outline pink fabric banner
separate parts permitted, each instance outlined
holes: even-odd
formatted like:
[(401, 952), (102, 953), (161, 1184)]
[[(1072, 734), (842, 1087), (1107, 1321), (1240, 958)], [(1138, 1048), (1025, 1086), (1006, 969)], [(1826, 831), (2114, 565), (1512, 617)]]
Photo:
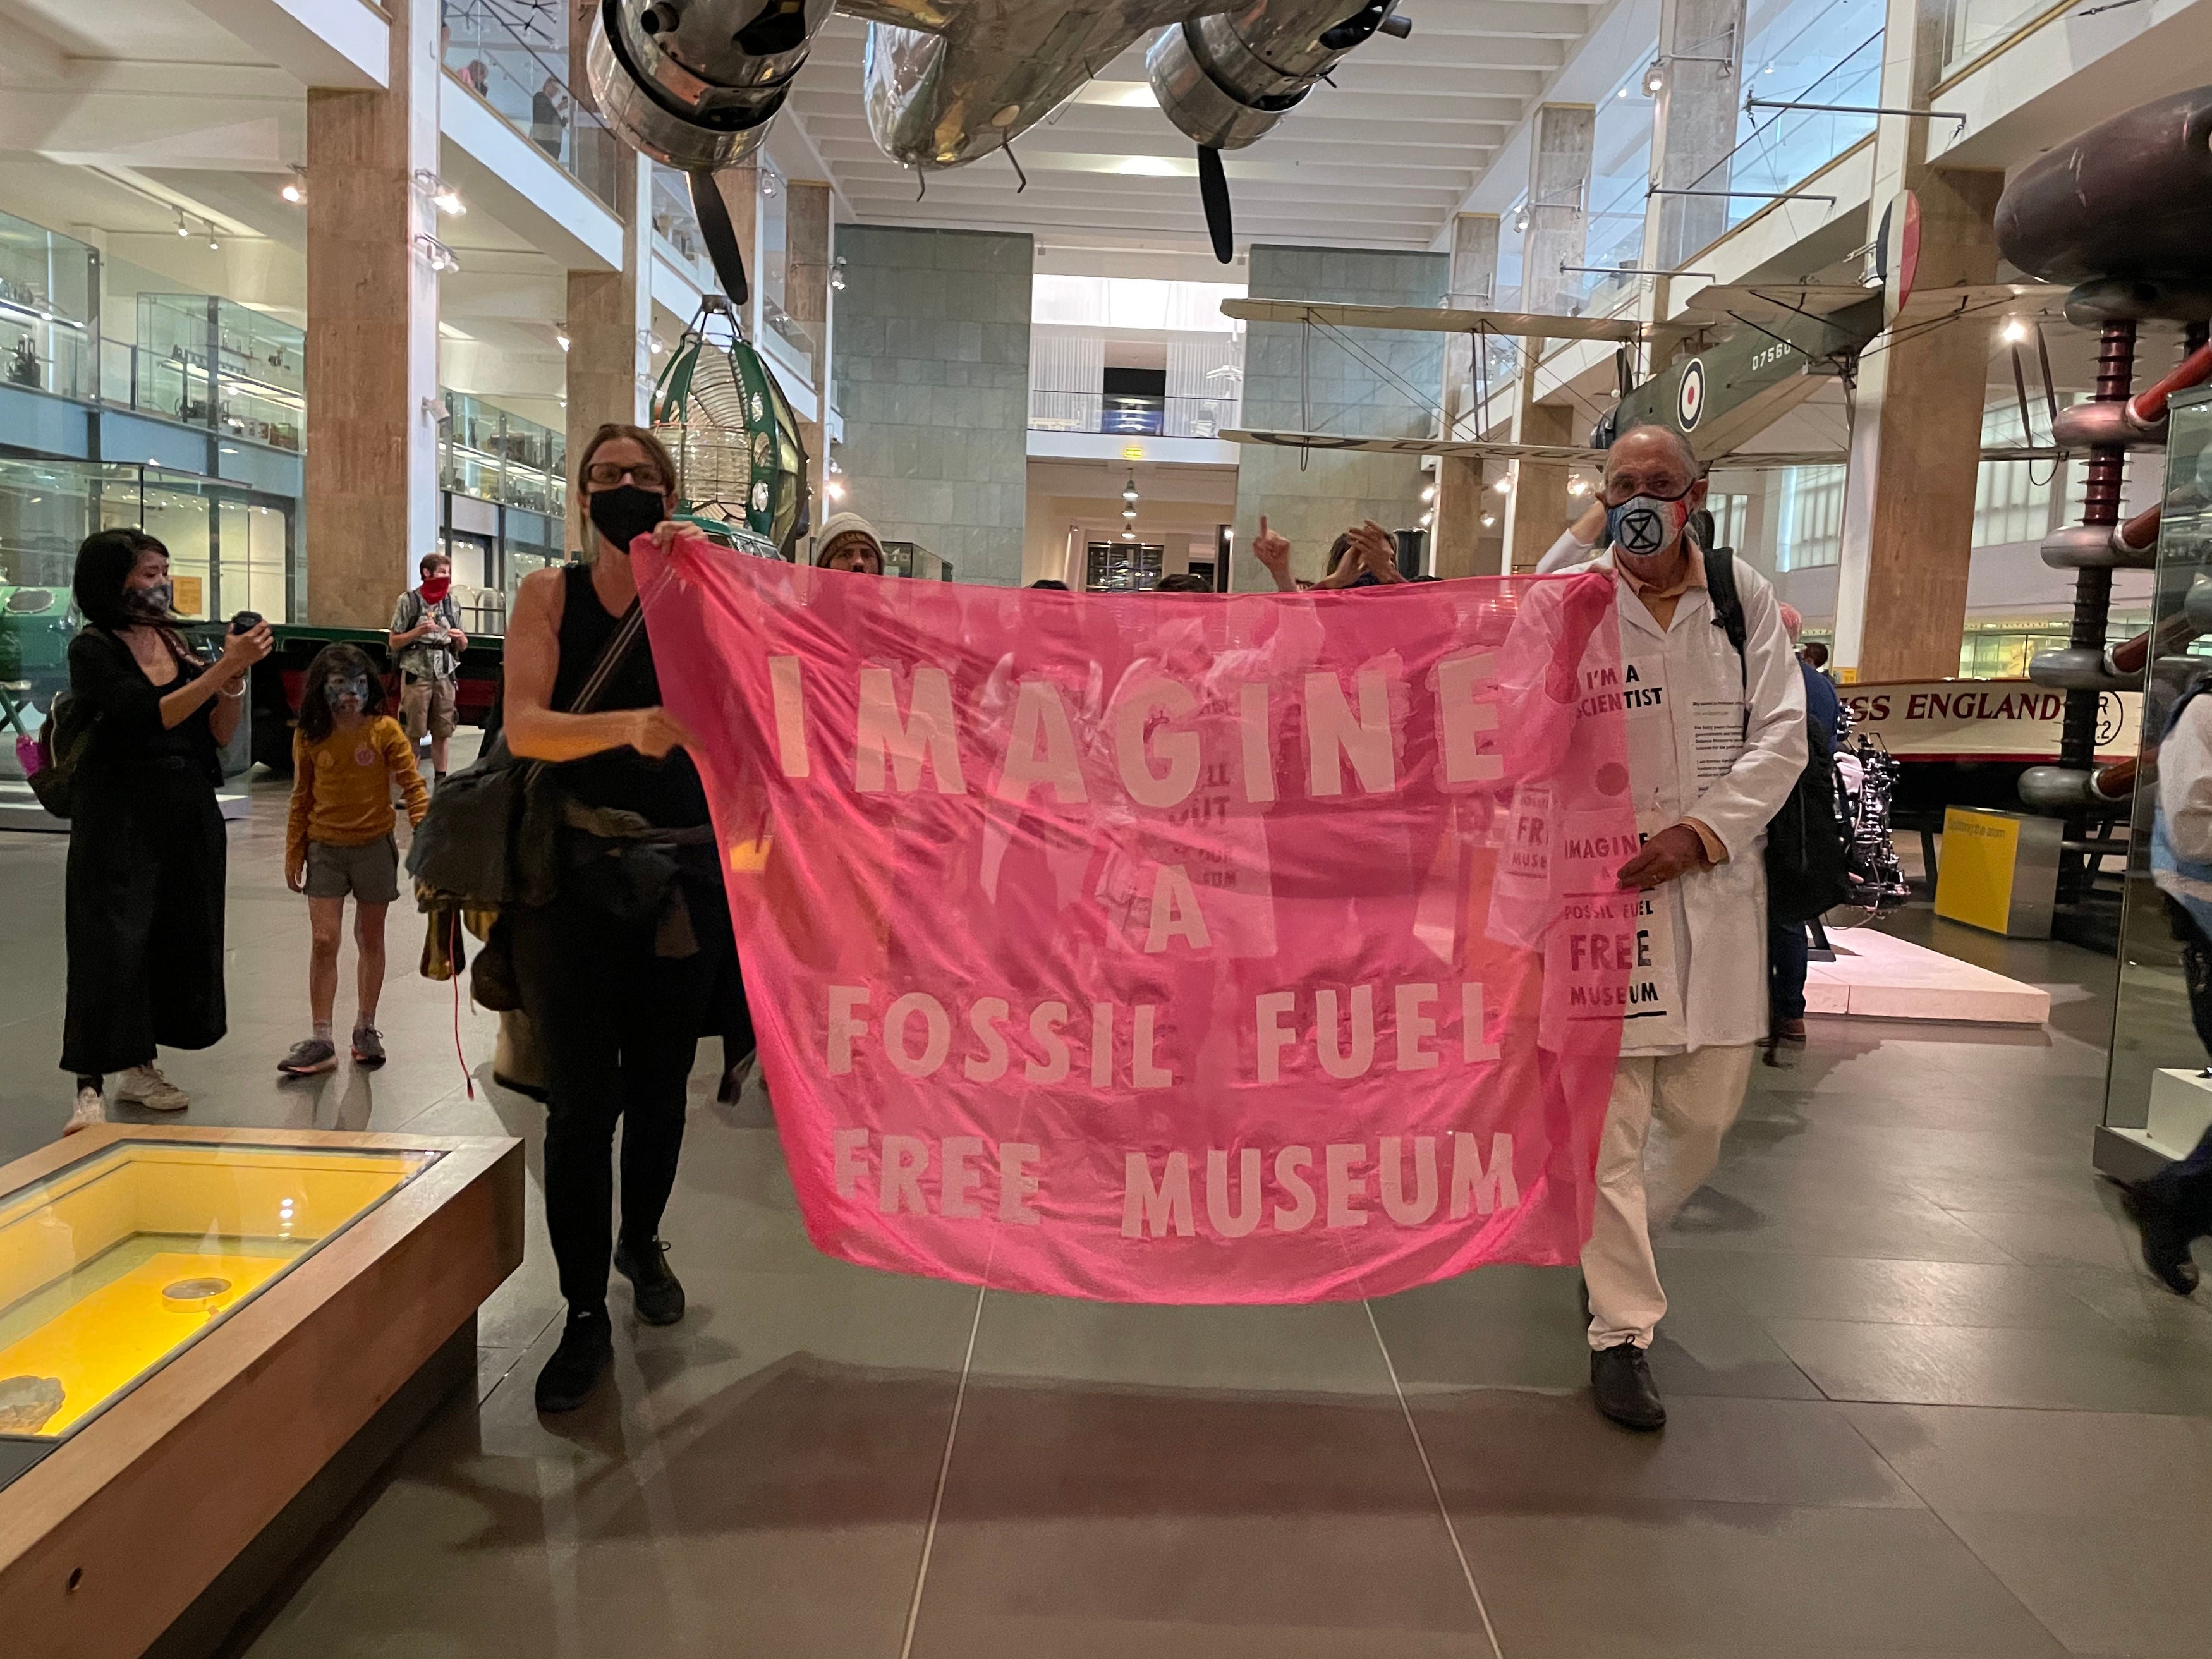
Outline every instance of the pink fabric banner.
[(1571, 1263), (1589, 1229), (1596, 1146), (1616, 1055), (1636, 920), (1613, 874), (1635, 847), (1608, 579), (1480, 580), (1295, 596), (1078, 595), (849, 575), (744, 558), (686, 539), (661, 556), (641, 538), (635, 553), (665, 701), (698, 738), (767, 1083), (807, 1231), (820, 1249), (857, 1263), (1026, 1291), (1145, 1303), (1299, 1302), (1395, 1291), (1490, 1262)]

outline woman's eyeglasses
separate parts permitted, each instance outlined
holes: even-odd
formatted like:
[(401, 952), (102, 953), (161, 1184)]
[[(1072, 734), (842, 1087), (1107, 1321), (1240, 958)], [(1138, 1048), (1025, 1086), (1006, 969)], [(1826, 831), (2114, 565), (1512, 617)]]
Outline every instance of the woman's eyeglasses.
[(658, 465), (653, 463), (624, 464), (596, 460), (585, 468), (585, 480), (588, 485), (599, 488), (612, 487), (620, 484), (626, 475), (636, 487), (655, 491), (665, 491), (670, 484)]

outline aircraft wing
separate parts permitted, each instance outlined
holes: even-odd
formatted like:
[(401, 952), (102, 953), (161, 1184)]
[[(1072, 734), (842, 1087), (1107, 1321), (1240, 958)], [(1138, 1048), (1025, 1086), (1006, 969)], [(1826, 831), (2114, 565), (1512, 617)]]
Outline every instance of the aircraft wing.
[[(1583, 447), (1405, 437), (1401, 438), (1237, 428), (1223, 430), (1218, 437), (1230, 442), (1300, 448), (1559, 464), (1601, 469), (1607, 452)], [(1709, 471), (1767, 471), (1790, 468), (1845, 465), (1848, 456), (1843, 449), (1790, 452), (1735, 452), (1706, 458)], [(2048, 447), (2008, 445), (1984, 447), (1984, 460), (2046, 460), (2057, 459), (2062, 452)]]
[(836, 11), (866, 22), (878, 22), (930, 33), (939, 33), (950, 23), (951, 0), (836, 0)]
[(1223, 301), (1220, 310), (1224, 316), (1248, 321), (1324, 324), (1335, 326), (1444, 333), (1484, 332), (1520, 337), (1610, 341), (1626, 344), (1650, 337), (1649, 326), (1627, 319), (1419, 307), (1391, 307), (1249, 298)]

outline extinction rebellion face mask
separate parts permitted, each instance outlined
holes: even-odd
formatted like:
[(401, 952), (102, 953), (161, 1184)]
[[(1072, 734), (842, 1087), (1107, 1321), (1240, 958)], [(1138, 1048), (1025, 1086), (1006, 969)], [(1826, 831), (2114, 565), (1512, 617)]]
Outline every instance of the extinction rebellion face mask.
[(170, 616), (173, 598), (173, 585), (168, 580), (150, 586), (125, 587), (123, 597), (126, 609), (138, 615), (150, 618), (166, 620)]
[(1646, 495), (1636, 495), (1620, 504), (1607, 506), (1606, 528), (1613, 547), (1634, 558), (1651, 558), (1668, 552), (1680, 538), (1689, 516), (1686, 489), (1681, 495), (1671, 498)]
[(666, 514), (666, 501), (662, 495), (628, 484), (594, 490), (589, 497), (588, 512), (592, 525), (612, 545), (627, 552), (635, 537), (651, 532)]
[(325, 696), (333, 712), (342, 716), (355, 714), (365, 709), (368, 696), (368, 684), (366, 678), (356, 674), (349, 676), (334, 676), (325, 682)]

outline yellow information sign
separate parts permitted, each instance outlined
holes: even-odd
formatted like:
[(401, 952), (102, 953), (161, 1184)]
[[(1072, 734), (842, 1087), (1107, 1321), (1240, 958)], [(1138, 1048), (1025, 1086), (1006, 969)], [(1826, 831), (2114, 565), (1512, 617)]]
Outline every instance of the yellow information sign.
[(1946, 809), (1935, 904), (1938, 916), (2012, 937), (2049, 938), (2063, 827), (2058, 820), (2013, 812), (1952, 806)]

